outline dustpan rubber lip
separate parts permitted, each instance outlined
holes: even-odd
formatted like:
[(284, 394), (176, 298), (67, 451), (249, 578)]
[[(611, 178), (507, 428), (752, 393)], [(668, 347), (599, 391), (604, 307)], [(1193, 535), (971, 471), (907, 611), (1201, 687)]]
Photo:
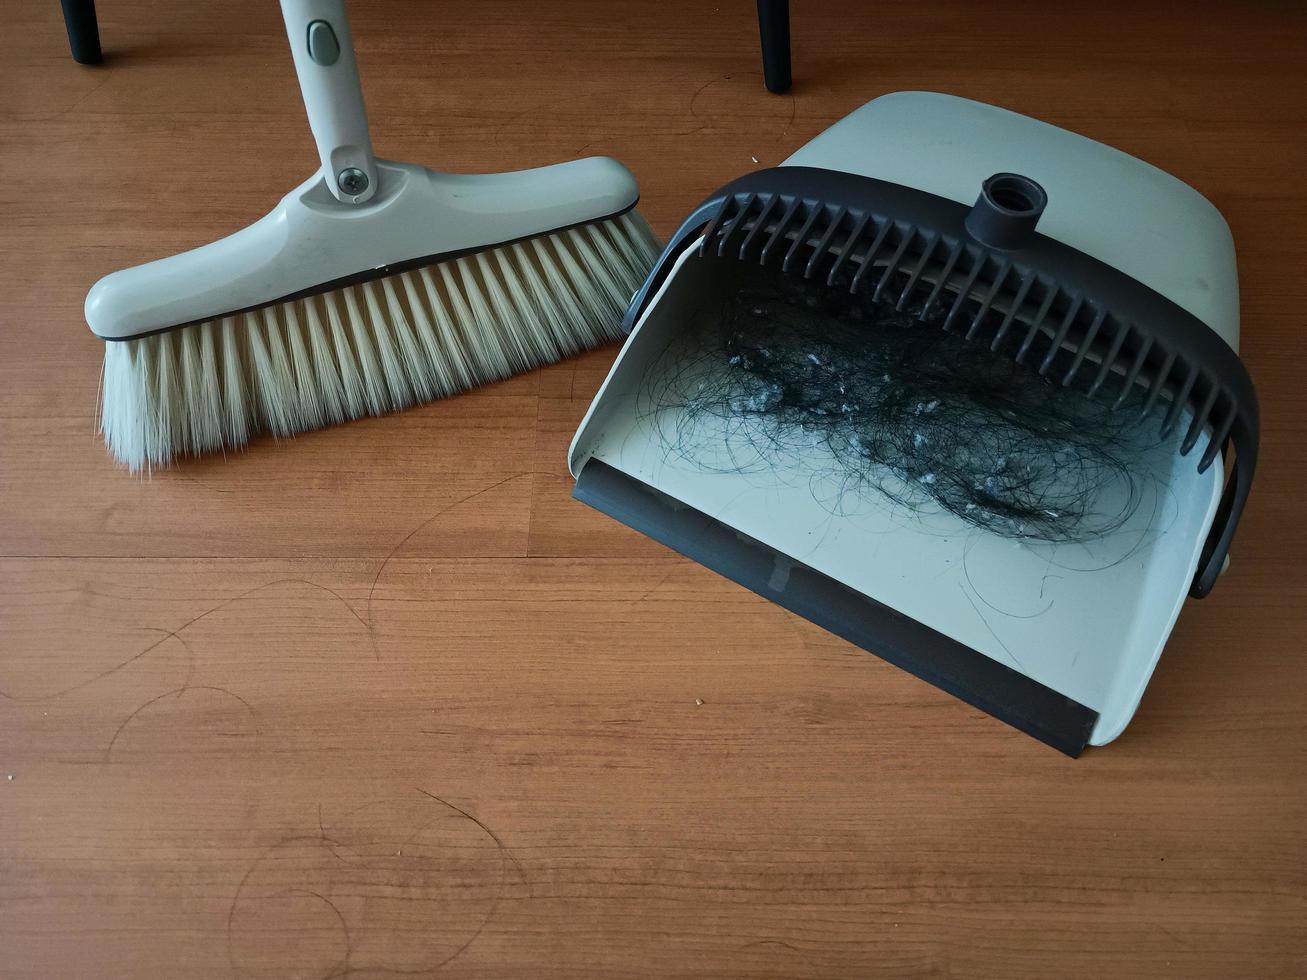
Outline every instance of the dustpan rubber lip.
[[(1073, 758), (1079, 756), (1089, 741), (1098, 718), (1098, 712), (868, 596), (675, 499), (596, 458), (589, 459), (579, 474), (573, 497), (712, 570)], [(783, 586), (777, 587), (776, 568), (788, 569)]]
[(1000, 261), (1043, 274), (1079, 295), (1091, 297), (1136, 329), (1143, 324), (1213, 379), (1232, 402), (1233, 420), (1215, 458), (1225, 462), (1233, 445), (1234, 459), (1221, 504), (1190, 588), (1190, 595), (1199, 599), (1209, 594), (1222, 570), (1250, 490), (1258, 456), (1259, 414), (1255, 388), (1237, 352), (1206, 323), (1140, 281), (1064, 243), (1035, 232), (1023, 247), (1005, 251), (979, 242), (965, 230), (969, 206), (919, 189), (859, 174), (806, 166), (779, 166), (745, 174), (708, 196), (683, 222), (632, 299), (623, 320), (623, 331), (629, 335), (671, 272), (680, 253), (702, 237), (712, 238), (729, 199), (768, 195), (792, 202), (798, 200), (912, 224), (917, 228), (989, 253)]
[(241, 315), (284, 303), (315, 296), (435, 264), (556, 234), (620, 217), (634, 210), (640, 204), (638, 195), (630, 204), (614, 212), (599, 215), (566, 225), (503, 241), (486, 243), (472, 247), (435, 253), (395, 262), (315, 285), (255, 305), (207, 315), (188, 321), (130, 335), (111, 337), (96, 336), (107, 343), (113, 343), (139, 340), (203, 323)]

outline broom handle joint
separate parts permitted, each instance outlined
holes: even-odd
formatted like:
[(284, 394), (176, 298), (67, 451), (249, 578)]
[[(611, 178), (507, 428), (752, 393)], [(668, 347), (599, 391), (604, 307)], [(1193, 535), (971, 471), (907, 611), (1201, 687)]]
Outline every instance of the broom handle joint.
[(322, 175), (329, 189), (342, 203), (361, 204), (376, 194), (378, 177), (349, 27), (342, 0), (281, 0), (282, 12), (307, 113), (322, 164)]

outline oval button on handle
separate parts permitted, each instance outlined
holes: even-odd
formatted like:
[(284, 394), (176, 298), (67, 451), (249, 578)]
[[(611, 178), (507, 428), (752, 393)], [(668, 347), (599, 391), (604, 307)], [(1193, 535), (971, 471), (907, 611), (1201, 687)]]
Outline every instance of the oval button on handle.
[(315, 63), (325, 66), (330, 66), (336, 63), (340, 54), (340, 47), (334, 31), (329, 23), (323, 20), (316, 20), (308, 25), (307, 37), (309, 54)]
[(365, 204), (378, 192), (378, 177), (344, 0), (280, 0), (296, 71), (321, 165), (323, 181), (337, 201), (349, 205)]

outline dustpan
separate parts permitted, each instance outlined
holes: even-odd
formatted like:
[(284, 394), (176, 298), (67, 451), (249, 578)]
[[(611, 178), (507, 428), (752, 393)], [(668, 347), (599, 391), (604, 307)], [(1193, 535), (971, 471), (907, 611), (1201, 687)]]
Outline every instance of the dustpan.
[[(1233, 241), (1221, 213), (1187, 184), (1114, 148), (1003, 109), (945, 95), (913, 91), (875, 99), (813, 140), (778, 167), (747, 174), (711, 196), (685, 220), (627, 311), (628, 340), (573, 439), (568, 459), (578, 499), (1071, 756), (1117, 738), (1133, 715), (1186, 597), (1207, 595), (1224, 567), (1256, 466), (1258, 429), (1255, 391), (1238, 355), (1238, 289)], [(783, 279), (859, 294), (922, 314), (919, 329), (948, 330), (1059, 382), (1083, 386), (1089, 396), (1139, 416), (1138, 425), (1157, 433), (1146, 462), (1157, 474), (1150, 501), (1110, 535), (1072, 545), (1024, 541), (979, 530), (946, 514), (910, 519), (885, 500), (834, 509), (804, 474), (802, 459), (744, 472), (727, 430), (701, 434), (722, 465), (689, 464), (667, 451), (665, 411), (654, 417), (642, 401), (686, 324), (729, 301), (743, 283)]]

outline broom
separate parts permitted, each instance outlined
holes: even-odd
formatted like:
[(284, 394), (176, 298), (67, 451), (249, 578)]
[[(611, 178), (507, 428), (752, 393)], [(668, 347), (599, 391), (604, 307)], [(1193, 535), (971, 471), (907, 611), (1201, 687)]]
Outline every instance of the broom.
[(616, 160), (594, 157), (523, 172), (456, 176), (374, 158), (343, 0), (281, 0), (282, 11), (322, 168), (257, 222), (215, 243), (106, 276), (89, 290), (85, 311), (90, 330), (106, 341), (100, 427), (111, 453), (132, 471), (167, 463), (177, 456), (237, 448), (261, 431), (283, 436), (438, 398), (539, 366), (621, 336), (620, 316), (657, 257), (656, 241), (635, 208), (639, 193), (633, 176)]

